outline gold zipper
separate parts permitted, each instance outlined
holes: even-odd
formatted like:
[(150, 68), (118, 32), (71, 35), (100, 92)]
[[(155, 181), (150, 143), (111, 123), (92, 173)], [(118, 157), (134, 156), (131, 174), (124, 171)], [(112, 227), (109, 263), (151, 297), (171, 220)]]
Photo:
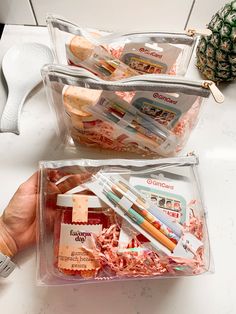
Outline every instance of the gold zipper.
[(188, 35), (191, 36), (199, 35), (210, 36), (212, 33), (210, 29), (188, 29), (187, 32)]
[(220, 91), (214, 82), (209, 80), (206, 80), (204, 81), (202, 86), (205, 88), (210, 89), (211, 92), (214, 98), (217, 103), (223, 103), (225, 98), (224, 97), (223, 93)]

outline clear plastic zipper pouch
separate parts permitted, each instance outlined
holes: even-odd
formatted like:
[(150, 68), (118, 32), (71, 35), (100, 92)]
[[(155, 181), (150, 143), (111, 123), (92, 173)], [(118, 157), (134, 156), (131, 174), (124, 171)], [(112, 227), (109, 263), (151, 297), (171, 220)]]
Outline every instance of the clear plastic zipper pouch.
[(88, 159), (40, 162), (40, 180), (39, 205), (37, 219), (38, 226), (37, 245), (37, 281), (39, 285), (61, 285), (114, 280), (148, 279), (190, 276), (202, 274), (210, 271), (212, 259), (210, 250), (204, 206), (200, 192), (200, 183), (197, 172), (198, 159), (194, 156), (152, 160), (134, 160), (124, 159), (92, 160)]
[(122, 78), (121, 73), (118, 74), (117, 67), (123, 67), (125, 72), (125, 77), (141, 74), (159, 74), (182, 75), (186, 73), (198, 36), (196, 31), (191, 30), (181, 33), (159, 32), (155, 31), (151, 32), (119, 33), (110, 33), (94, 30), (82, 28), (70, 22), (55, 16), (51, 15), (47, 17), (47, 23), (50, 35), (55, 58), (56, 62), (60, 64), (68, 64), (86, 68), (93, 72), (102, 78), (116, 80)]
[[(183, 77), (164, 75), (141, 75), (116, 81), (109, 81), (103, 80), (87, 70), (67, 66), (49, 65), (43, 68), (42, 73), (50, 105), (57, 120), (58, 132), (62, 143), (70, 147), (80, 149), (81, 145), (100, 149), (134, 153), (145, 156), (172, 156), (182, 149), (198, 119), (200, 109), (204, 99), (208, 98), (213, 86), (217, 89), (212, 81), (194, 81)], [(219, 100), (222, 95), (217, 95)]]

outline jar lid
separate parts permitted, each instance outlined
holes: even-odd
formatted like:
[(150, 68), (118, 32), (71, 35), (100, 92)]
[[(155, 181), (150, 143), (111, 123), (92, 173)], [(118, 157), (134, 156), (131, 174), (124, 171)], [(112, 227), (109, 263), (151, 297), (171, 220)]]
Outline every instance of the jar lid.
[[(73, 196), (76, 196), (76, 194), (58, 194), (57, 197), (57, 204), (58, 206), (67, 207), (73, 207)], [(94, 195), (82, 195), (88, 197), (88, 208), (98, 208), (107, 207), (106, 203), (105, 203), (96, 196)], [(79, 194), (78, 195), (79, 197)]]

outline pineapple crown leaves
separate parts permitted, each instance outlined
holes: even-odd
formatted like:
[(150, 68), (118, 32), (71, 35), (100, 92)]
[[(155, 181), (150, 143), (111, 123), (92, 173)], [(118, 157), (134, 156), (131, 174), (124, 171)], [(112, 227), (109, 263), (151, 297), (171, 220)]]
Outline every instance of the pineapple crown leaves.
[(197, 66), (199, 69), (207, 78), (217, 82), (225, 80), (231, 80), (236, 79), (236, 0), (228, 3), (212, 17), (212, 19), (206, 27), (211, 30), (212, 34), (208, 36), (202, 36), (199, 42), (197, 50)]

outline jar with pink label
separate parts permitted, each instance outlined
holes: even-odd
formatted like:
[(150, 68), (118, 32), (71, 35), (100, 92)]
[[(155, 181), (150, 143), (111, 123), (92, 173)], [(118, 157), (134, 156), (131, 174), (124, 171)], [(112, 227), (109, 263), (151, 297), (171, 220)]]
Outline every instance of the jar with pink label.
[(54, 266), (60, 275), (86, 277), (88, 278), (93, 277), (97, 274), (98, 270), (101, 271), (102, 267), (101, 263), (94, 253), (96, 249), (96, 237), (101, 234), (102, 230), (114, 223), (115, 218), (113, 210), (111, 209), (96, 196), (95, 195), (67, 194), (59, 194), (57, 197), (57, 210), (54, 228)]

